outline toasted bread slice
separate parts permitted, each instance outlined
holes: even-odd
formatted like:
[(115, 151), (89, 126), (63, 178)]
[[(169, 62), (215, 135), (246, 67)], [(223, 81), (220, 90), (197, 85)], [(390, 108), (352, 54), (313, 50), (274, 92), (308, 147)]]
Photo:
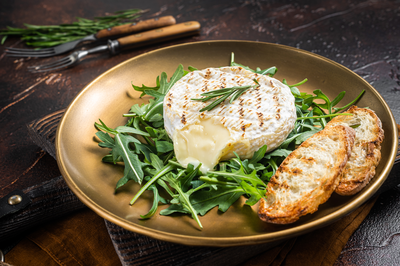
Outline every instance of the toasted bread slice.
[(346, 166), (335, 192), (341, 195), (354, 195), (367, 185), (374, 176), (375, 174), (375, 170), (381, 158), (381, 144), (384, 138), (384, 132), (382, 128), (382, 124), (375, 112), (369, 109), (359, 108), (357, 106), (353, 106), (346, 112), (354, 115), (350, 116), (337, 116), (328, 123), (327, 126), (346, 125), (350, 126), (359, 125), (359, 126), (355, 128), (356, 134), (355, 142), (351, 156)]
[(304, 142), (285, 159), (269, 182), (267, 187), (266, 200), (261, 199), (258, 212), (259, 216), (263, 221), (278, 224), (286, 224), (295, 222), (302, 216), (316, 211), (319, 205), (327, 201), (335, 189), (338, 184), (340, 176), (350, 156), (354, 142), (355, 134), (355, 130), (347, 126), (338, 125), (327, 128), (315, 134)]

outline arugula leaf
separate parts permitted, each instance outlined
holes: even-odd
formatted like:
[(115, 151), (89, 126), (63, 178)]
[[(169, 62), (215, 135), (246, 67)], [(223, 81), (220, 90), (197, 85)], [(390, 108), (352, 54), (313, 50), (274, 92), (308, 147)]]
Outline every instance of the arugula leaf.
[(265, 195), (266, 191), (266, 186), (264, 182), (256, 175), (255, 169), (252, 173), (248, 174), (244, 173), (244, 168), (242, 162), (240, 165), (240, 169), (236, 171), (232, 172), (209, 171), (210, 174), (227, 177), (231, 178), (237, 182), (250, 197), (250, 199), (246, 201), (246, 204), (253, 205), (255, 200), (258, 199), (257, 201)]
[(151, 208), (148, 213), (144, 215), (140, 215), (141, 219), (148, 219), (152, 217), (156, 212), (158, 207), (158, 203), (161, 201), (162, 201), (157, 188), (154, 184), (150, 186), (148, 190), (149, 190), (153, 191), (154, 198), (153, 199), (153, 203)]
[[(151, 136), (148, 133), (141, 130), (136, 129), (136, 128), (124, 126), (117, 126), (119, 127), (115, 128), (115, 131), (119, 133), (128, 133), (140, 135), (145, 136)], [(140, 143), (139, 139), (137, 143)]]
[(314, 130), (306, 131), (302, 133), (297, 137), (296, 138), (295, 144), (296, 142), (296, 144), (300, 144), (316, 133), (320, 131), (322, 129), (316, 129)]
[(120, 157), (123, 159), (125, 167), (124, 172), (124, 176), (117, 182), (116, 189), (117, 189), (125, 184), (130, 180), (133, 180), (141, 184), (143, 177), (143, 172), (142, 167), (148, 164), (140, 162), (138, 155), (134, 153), (130, 150), (129, 145), (132, 141), (133, 137), (120, 134), (115, 135), (115, 145), (112, 150), (112, 155), (115, 161)]
[(284, 157), (286, 158), (292, 151), (293, 150), (281, 149), (277, 149), (265, 155), (265, 158), (268, 159), (269, 159), (275, 156), (276, 157)]
[(221, 212), (226, 212), (233, 203), (237, 201), (240, 196), (246, 193), (241, 187), (236, 185), (237, 186), (218, 186), (214, 189), (210, 187), (210, 190), (204, 189), (192, 194), (190, 198), (192, 205), (197, 212), (198, 213), (203, 216), (210, 210), (218, 205), (218, 210), (223, 211)]
[(256, 71), (252, 71), (258, 74), (264, 75), (268, 75), (268, 76), (272, 77), (276, 74), (278, 69), (274, 66), (275, 67), (271, 67), (267, 69), (262, 70), (258, 68)]
[(183, 191), (186, 192), (188, 191), (191, 185), (191, 183), (193, 179), (199, 172), (199, 170), (201, 166), (201, 164), (199, 164), (194, 170), (193, 167), (191, 164), (188, 165), (192, 166), (192, 167), (188, 167), (185, 172), (186, 174), (185, 176), (180, 178), (180, 180), (182, 188)]
[(339, 93), (338, 96), (336, 96), (334, 100), (331, 101), (331, 106), (333, 107), (337, 105), (344, 97), (346, 93), (347, 92), (343, 91)]
[(256, 151), (253, 156), (250, 160), (249, 163), (254, 164), (260, 161), (264, 156), (267, 150), (267, 145), (264, 145)]
[(112, 149), (113, 148), (115, 144), (114, 143), (114, 139), (107, 133), (100, 131), (99, 130), (96, 134), (96, 135), (102, 142), (101, 141), (98, 145), (103, 148), (108, 148)]
[(169, 207), (160, 211), (160, 215), (162, 215), (167, 216), (177, 212), (180, 213), (186, 214), (190, 214), (190, 212), (184, 205), (176, 204), (171, 204)]
[(172, 143), (167, 141), (161, 141), (157, 140), (155, 141), (157, 152), (162, 153), (166, 153), (170, 151), (174, 150), (174, 147)]
[(258, 68), (255, 70), (254, 70), (247, 66), (245, 66), (241, 64), (235, 62), (234, 59), (234, 53), (231, 53), (231, 59), (230, 66), (238, 66), (255, 73), (263, 75), (267, 75), (271, 77), (275, 75), (277, 71), (277, 68), (275, 67), (271, 67), (267, 69), (262, 70), (259, 68)]
[(145, 91), (155, 91), (159, 89), (160, 87), (159, 76), (157, 76), (156, 83), (156, 87), (149, 87), (142, 84), (142, 87), (137, 86), (132, 83), (131, 86), (132, 84), (133, 89), (137, 91), (141, 91), (143, 93), (139, 96), (142, 97), (147, 94)]
[[(203, 227), (197, 215), (197, 212), (193, 207), (189, 199), (190, 193), (191, 192), (183, 192), (182, 188), (181, 187), (181, 183), (170, 175), (166, 175), (162, 177), (164, 178), (163, 179), (168, 182), (169, 185), (177, 191), (178, 195), (177, 199), (179, 199), (179, 205), (181, 205), (183, 210), (185, 210), (185, 209), (190, 213), (192, 217), (197, 223), (202, 230)], [(160, 212), (163, 216), (165, 212)], [(175, 208), (177, 208), (176, 205)]]
[(157, 137), (158, 130), (152, 127), (149, 126), (145, 128), (147, 132), (148, 132), (150, 137), (154, 138), (158, 138)]
[(166, 95), (164, 94), (163, 94), (157, 91), (153, 90), (144, 90), (144, 93), (150, 96), (152, 96), (156, 98), (162, 98)]
[(135, 151), (137, 154), (142, 153), (149, 162), (152, 162), (151, 155), (155, 153), (157, 153), (157, 151), (155, 147), (147, 144), (139, 143), (135, 143)]
[(153, 116), (156, 115), (162, 115), (163, 113), (163, 98), (159, 98), (155, 101), (152, 99), (149, 100), (150, 104), (149, 102), (148, 108), (144, 114), (143, 113), (142, 118), (146, 121), (150, 121)]
[(102, 159), (105, 162), (113, 162), (114, 164), (118, 162), (123, 161), (125, 166), (124, 171), (124, 175), (117, 183), (115, 190), (124, 185), (130, 180), (134, 180), (136, 182), (141, 183), (143, 179), (143, 174), (142, 167), (148, 164), (141, 162), (138, 156), (135, 152), (130, 149), (129, 144), (134, 143), (141, 145), (139, 141), (135, 138), (129, 135), (119, 134), (121, 133), (116, 134), (114, 139), (107, 133), (100, 131), (95, 134), (97, 135), (102, 142), (98, 143), (100, 147), (112, 149), (111, 155), (107, 156)]
[(173, 75), (172, 76), (169, 83), (167, 80), (167, 75), (164, 71), (161, 75), (160, 86), (158, 92), (163, 94), (166, 95), (171, 87), (180, 79), (183, 77), (183, 72), (184, 74), (183, 68), (184, 67), (180, 64)]
[(135, 104), (131, 106), (130, 112), (131, 112), (140, 116), (143, 116), (146, 110), (145, 110), (147, 107), (147, 105), (144, 105), (140, 106), (139, 104)]
[(141, 188), (138, 192), (130, 202), (130, 205), (133, 205), (136, 200), (143, 194), (143, 192), (147, 190), (149, 186), (150, 186), (155, 182), (161, 177), (165, 175), (169, 172), (176, 168), (175, 167), (175, 166), (169, 163), (161, 169), (143, 186)]
[(115, 163), (113, 157), (112, 159), (112, 155), (111, 154), (107, 154), (109, 155), (105, 155), (102, 159), (102, 162), (109, 163), (115, 164), (113, 163)]
[(110, 128), (107, 126), (105, 124), (102, 120), (99, 119), (99, 120), (101, 124), (99, 124), (95, 122), (95, 127), (99, 130), (101, 130), (108, 133), (115, 135), (118, 133), (117, 131), (111, 128)]
[(340, 108), (333, 108), (335, 109), (335, 113), (337, 113), (348, 108), (360, 99), (363, 94), (364, 94), (365, 90), (363, 90), (355, 99), (346, 105)]

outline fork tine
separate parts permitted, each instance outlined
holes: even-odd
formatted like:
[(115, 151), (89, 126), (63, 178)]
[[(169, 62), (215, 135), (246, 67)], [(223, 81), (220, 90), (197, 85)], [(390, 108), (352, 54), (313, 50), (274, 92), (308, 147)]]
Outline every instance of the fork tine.
[(52, 56), (55, 54), (51, 53), (35, 54), (31, 54), (23, 53), (25, 54), (13, 53), (6, 53), (6, 56), (11, 57), (45, 57)]
[(50, 71), (66, 67), (74, 63), (74, 60), (69, 56), (67, 56), (51, 63), (43, 65), (33, 66), (29, 66), (28, 68), (30, 72), (35, 73)]
[(67, 67), (73, 64), (75, 62), (71, 61), (65, 64), (50, 68), (42, 69), (33, 69), (31, 70), (32, 69), (28, 70), (33, 73), (38, 73), (51, 71)]
[(71, 59), (69, 58), (71, 57), (67, 56), (51, 62), (47, 64), (38, 65), (32, 66), (28, 66), (29, 69), (42, 69), (51, 67), (66, 63)]
[(52, 48), (47, 48), (38, 50), (30, 49), (9, 48), (8, 48), (7, 47), (5, 51), (7, 56), (16, 57), (46, 57), (50, 56), (55, 55), (55, 50)]
[(52, 48), (35, 49), (16, 48), (10, 47), (5, 47), (6, 51), (15, 52), (28, 52), (26, 53), (37, 52), (54, 51), (54, 49)]
[(70, 59), (69, 56), (68, 56), (52, 62), (48, 64), (39, 65), (33, 66), (28, 66), (29, 69), (43, 69), (50, 68), (67, 63), (71, 60)]
[(29, 71), (33, 73), (38, 73), (47, 72), (63, 68), (65, 68), (73, 64), (74, 62), (75, 61), (71, 61), (68, 63), (63, 65), (59, 65), (61, 66), (46, 69), (30, 70)]

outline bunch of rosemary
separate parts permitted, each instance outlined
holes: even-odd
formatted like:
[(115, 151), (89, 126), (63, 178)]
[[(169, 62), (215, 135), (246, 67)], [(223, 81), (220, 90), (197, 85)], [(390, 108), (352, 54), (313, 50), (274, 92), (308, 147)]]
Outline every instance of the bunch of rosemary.
[(92, 20), (78, 17), (76, 22), (71, 24), (51, 25), (46, 25), (40, 26), (38, 25), (24, 24), (26, 28), (22, 28), (6, 27), (8, 28), (0, 31), (0, 33), (3, 37), (1, 41), (3, 45), (8, 36), (20, 36), (23, 41), (28, 45), (40, 48), (56, 46), (60, 44), (82, 38), (95, 33), (100, 30), (107, 28), (116, 26), (135, 21), (144, 13), (148, 10), (134, 9), (129, 9), (131, 10), (118, 11), (111, 15), (100, 17), (96, 17)]

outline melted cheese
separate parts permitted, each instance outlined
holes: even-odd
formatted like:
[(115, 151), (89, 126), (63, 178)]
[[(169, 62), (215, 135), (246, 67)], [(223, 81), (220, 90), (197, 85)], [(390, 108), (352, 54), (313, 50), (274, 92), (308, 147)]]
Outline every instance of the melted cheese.
[(185, 167), (190, 163), (196, 167), (201, 163), (200, 171), (204, 173), (214, 168), (218, 161), (230, 150), (226, 148), (231, 139), (229, 131), (221, 124), (211, 119), (200, 120), (199, 123), (190, 125), (180, 130), (176, 130), (173, 138), (175, 153), (178, 161)]

